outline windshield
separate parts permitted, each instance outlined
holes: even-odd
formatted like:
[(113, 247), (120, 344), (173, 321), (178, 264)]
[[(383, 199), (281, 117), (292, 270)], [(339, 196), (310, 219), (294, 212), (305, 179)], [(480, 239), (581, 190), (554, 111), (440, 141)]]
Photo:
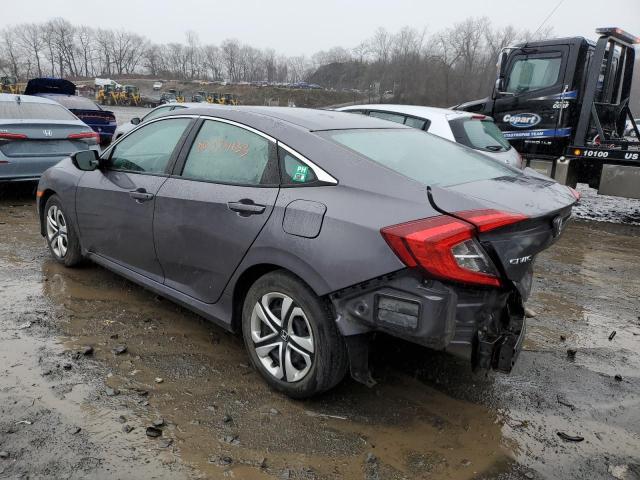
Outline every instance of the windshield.
[(487, 179), (509, 176), (513, 177), (521, 175), (519, 171), (511, 168), (488, 157), (455, 143), (425, 132), (413, 129), (361, 129), (357, 130), (337, 130), (318, 133), (322, 136), (363, 156), (425, 185), (434, 185), (446, 186)]
[(491, 119), (481, 119), (470, 117), (464, 117), (448, 121), (457, 142), (472, 148), (488, 151), (497, 152), (510, 150), (511, 146), (500, 130)]
[(75, 116), (61, 105), (55, 104), (32, 102), (0, 101), (0, 119), (18, 119), (31, 120), (35, 119), (42, 120), (78, 120)]

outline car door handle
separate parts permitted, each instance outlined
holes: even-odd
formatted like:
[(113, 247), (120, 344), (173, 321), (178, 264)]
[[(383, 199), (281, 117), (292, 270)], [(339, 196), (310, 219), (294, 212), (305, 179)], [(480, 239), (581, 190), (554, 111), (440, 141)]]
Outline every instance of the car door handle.
[(154, 194), (147, 192), (146, 189), (142, 188), (137, 189), (129, 192), (129, 196), (133, 199), (138, 203), (140, 203), (151, 200), (154, 198)]
[(236, 202), (228, 202), (227, 204), (229, 209), (236, 212), (241, 216), (246, 216), (258, 214), (262, 214), (265, 210), (266, 206), (264, 205), (256, 204), (250, 199), (243, 199)]

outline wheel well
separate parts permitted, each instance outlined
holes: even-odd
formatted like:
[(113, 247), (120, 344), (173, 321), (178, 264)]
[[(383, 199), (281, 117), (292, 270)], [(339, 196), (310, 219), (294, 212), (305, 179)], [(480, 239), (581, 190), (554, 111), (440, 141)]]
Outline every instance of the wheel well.
[(260, 264), (252, 266), (243, 272), (237, 280), (234, 288), (232, 304), (233, 306), (231, 326), (234, 332), (241, 332), (242, 328), (242, 311), (245, 297), (249, 289), (258, 278), (272, 271), (280, 269), (281, 267), (271, 264)]
[(292, 271), (277, 264), (255, 264), (243, 272), (235, 283), (232, 302), (232, 312), (231, 327), (234, 332), (241, 332), (242, 328), (242, 312), (245, 296), (250, 288), (256, 280), (266, 274), (276, 270), (287, 272), (295, 276), (313, 291), (314, 289), (306, 282)]
[(39, 218), (41, 235), (43, 236), (45, 235), (44, 218), (45, 213), (44, 211), (46, 203), (51, 196), (56, 192), (50, 189), (46, 189), (43, 193), (38, 199), (38, 204)]

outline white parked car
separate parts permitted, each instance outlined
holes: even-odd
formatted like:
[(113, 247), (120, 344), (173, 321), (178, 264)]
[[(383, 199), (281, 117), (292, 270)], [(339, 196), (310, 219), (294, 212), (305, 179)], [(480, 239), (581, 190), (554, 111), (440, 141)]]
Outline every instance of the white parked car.
[(141, 123), (148, 121), (170, 111), (191, 107), (216, 107), (217, 105), (205, 103), (189, 103), (167, 103), (159, 106), (153, 109), (142, 118), (136, 117), (132, 118), (130, 122), (119, 125), (116, 129), (113, 136), (114, 141), (135, 128)]
[(415, 128), (420, 129), (477, 150), (495, 159), (517, 168), (522, 169), (526, 166), (521, 156), (510, 144), (490, 117), (473, 113), (433, 107), (405, 105), (377, 104), (345, 106), (335, 110), (363, 114), (403, 124)]
[(153, 90), (156, 91), (160, 90), (162, 88), (163, 84), (162, 82), (158, 81), (153, 84)]

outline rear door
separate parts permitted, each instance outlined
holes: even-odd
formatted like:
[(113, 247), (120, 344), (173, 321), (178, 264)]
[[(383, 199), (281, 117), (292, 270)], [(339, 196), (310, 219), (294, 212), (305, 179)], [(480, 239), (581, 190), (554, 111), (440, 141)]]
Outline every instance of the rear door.
[(129, 135), (105, 153), (108, 158), (107, 168), (84, 173), (80, 180), (76, 195), (76, 207), (83, 248), (113, 261), (153, 280), (162, 282), (164, 276), (156, 255), (153, 239), (153, 213), (155, 205), (155, 197), (160, 187), (166, 180), (172, 164), (193, 120), (192, 118), (169, 118), (156, 120), (141, 127)]
[(154, 224), (154, 234), (157, 251), (165, 276), (166, 285), (205, 303), (216, 303), (226, 284), (271, 214), (279, 189), (277, 158), (274, 140), (248, 127), (232, 122), (204, 119), (192, 139), (184, 148), (173, 175), (162, 186), (157, 196)]

